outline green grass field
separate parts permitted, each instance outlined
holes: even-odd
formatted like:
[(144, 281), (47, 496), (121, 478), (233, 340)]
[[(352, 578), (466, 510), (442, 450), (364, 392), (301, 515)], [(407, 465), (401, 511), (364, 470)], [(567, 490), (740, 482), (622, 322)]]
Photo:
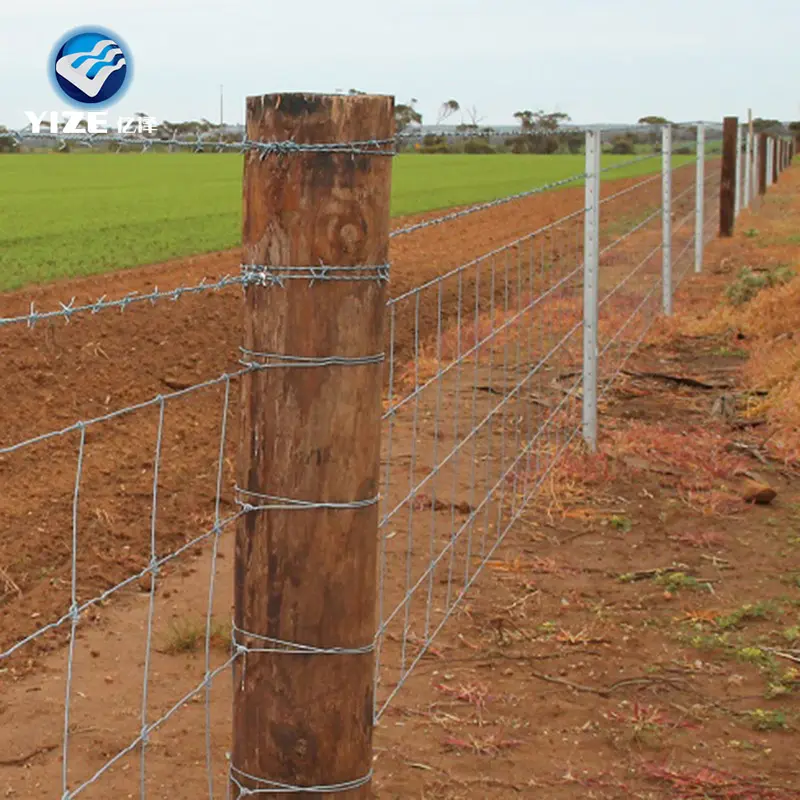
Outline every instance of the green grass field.
[[(240, 155), (150, 154), (93, 155), (89, 154), (0, 155), (0, 291), (64, 277), (83, 276), (189, 255), (235, 247), (240, 240), (242, 159)], [(486, 201), (580, 174), (584, 168), (583, 155), (529, 156), (412, 155), (399, 155), (394, 162), (392, 215), (401, 215)], [(644, 174), (660, 169), (660, 159), (656, 158), (606, 174), (607, 179)], [(604, 167), (630, 160), (630, 156), (605, 156)], [(692, 158), (680, 155), (674, 159), (676, 167)]]

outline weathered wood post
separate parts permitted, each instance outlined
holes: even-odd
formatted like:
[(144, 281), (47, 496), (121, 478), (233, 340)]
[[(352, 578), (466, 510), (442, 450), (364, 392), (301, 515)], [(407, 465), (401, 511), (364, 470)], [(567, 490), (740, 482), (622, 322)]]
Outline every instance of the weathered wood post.
[(244, 160), (243, 269), (263, 281), (246, 286), (243, 362), (254, 367), (242, 380), (238, 498), (243, 514), (237, 522), (234, 613), (234, 693), (231, 780), (235, 798), (249, 792), (284, 798), (320, 796), (357, 800), (371, 797), (374, 647), (377, 571), (380, 431), (391, 173), (394, 130), (393, 97), (361, 95), (274, 94), (247, 98), (247, 140), (320, 146), (315, 150), (285, 148), (283, 155), (251, 149)]
[(768, 136), (763, 133), (758, 136), (758, 190), (760, 195), (765, 195), (767, 187), (767, 164), (768, 142)]
[(737, 146), (738, 117), (725, 117), (723, 124), (723, 134), (720, 197), (720, 223), (719, 232), (721, 237), (729, 237), (733, 235), (735, 216), (736, 188), (738, 159)]

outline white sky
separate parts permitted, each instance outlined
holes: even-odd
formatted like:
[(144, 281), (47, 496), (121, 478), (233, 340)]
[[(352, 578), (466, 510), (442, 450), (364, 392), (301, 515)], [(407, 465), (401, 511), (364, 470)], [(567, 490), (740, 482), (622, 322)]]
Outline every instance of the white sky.
[(0, 0), (0, 122), (19, 127), (26, 122), (24, 112), (66, 109), (51, 87), (45, 70), (52, 45), (69, 28), (99, 23), (124, 38), (133, 52), (135, 76), (126, 97), (108, 109), (110, 118), (142, 111), (161, 119), (219, 119), (219, 84), (225, 87), (225, 122), (242, 122), (245, 96), (278, 91), (331, 92), (350, 88), (395, 95), (399, 103), (416, 96), (426, 123), (434, 124), (437, 107), (452, 96), (464, 106), (475, 105), (487, 124), (512, 124), (514, 111), (527, 108), (566, 111), (576, 123), (631, 122), (646, 114), (660, 114), (675, 120), (719, 120), (725, 115), (745, 115), (750, 105), (756, 116), (800, 120), (800, 5), (794, 0), (439, 0), (303, 0), (297, 3), (260, 0), (38, 0), (28, 3)]

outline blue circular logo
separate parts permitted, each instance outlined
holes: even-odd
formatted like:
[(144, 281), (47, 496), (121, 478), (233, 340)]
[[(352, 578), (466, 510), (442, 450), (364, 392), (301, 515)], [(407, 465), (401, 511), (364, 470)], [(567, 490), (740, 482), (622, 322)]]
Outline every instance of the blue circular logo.
[(107, 29), (93, 27), (72, 30), (55, 45), (50, 60), (50, 74), (53, 85), (71, 104), (100, 108), (120, 99), (130, 81), (132, 73), (132, 62), (129, 50), (120, 37)]

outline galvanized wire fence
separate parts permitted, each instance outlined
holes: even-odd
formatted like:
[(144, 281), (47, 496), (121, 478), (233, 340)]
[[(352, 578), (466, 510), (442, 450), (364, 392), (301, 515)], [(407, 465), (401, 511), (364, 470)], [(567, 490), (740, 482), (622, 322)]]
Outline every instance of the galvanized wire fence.
[[(0, 563), (0, 672), (4, 685), (0, 714), (11, 715), (0, 736), (0, 777), (24, 795), (72, 797), (231, 795), (345, 791), (369, 783), (372, 772), (343, 782), (311, 786), (244, 774), (229, 755), (231, 666), (258, 649), (227, 623), (232, 584), (230, 528), (263, 507), (306, 507), (295, 498), (252, 498), (235, 489), (233, 455), (237, 424), (231, 404), (243, 376), (276, 367), (275, 358), (231, 348), (225, 372), (131, 403), (0, 446), (7, 555)], [(597, 407), (659, 314), (670, 313), (674, 291), (689, 272), (703, 269), (703, 244), (715, 236), (719, 222), (720, 161), (705, 155), (702, 125), (693, 161), (673, 168), (669, 131), (662, 140), (662, 152), (644, 154), (629, 163), (653, 161), (654, 173), (606, 181), (629, 162), (600, 169), (600, 132), (586, 132), (586, 170), (581, 175), (397, 229), (395, 237), (446, 224), (566, 185), (579, 185), (574, 211), (390, 299), (386, 309), (385, 393), (381, 437), (378, 622), (373, 642), (362, 653), (374, 653), (373, 721), (378, 723), (565, 450), (583, 437), (591, 447), (598, 437)], [(0, 317), (4, 333), (19, 332), (14, 346), (29, 346), (55, 323), (118, 310), (145, 316), (149, 305), (185, 298), (186, 304), (254, 285), (279, 292), (288, 280), (388, 280), (388, 264), (342, 273), (339, 267), (262, 268), (244, 263), (240, 275), (184, 287), (38, 310)], [(269, 158), (304, 151), (383, 155), (392, 142), (370, 141), (312, 147), (285, 142), (242, 142), (236, 146)], [(44, 553), (28, 554), (9, 545), (32, 527), (47, 546)], [(267, 641), (259, 646), (298, 654), (324, 651), (301, 643)], [(739, 209), (752, 205), (755, 181), (742, 179)], [(41, 674), (47, 677), (39, 693), (28, 691)], [(25, 430), (23, 420), (8, 423), (8, 432)], [(170, 147), (198, 145), (169, 140)], [(746, 153), (759, 150), (748, 138)]]

